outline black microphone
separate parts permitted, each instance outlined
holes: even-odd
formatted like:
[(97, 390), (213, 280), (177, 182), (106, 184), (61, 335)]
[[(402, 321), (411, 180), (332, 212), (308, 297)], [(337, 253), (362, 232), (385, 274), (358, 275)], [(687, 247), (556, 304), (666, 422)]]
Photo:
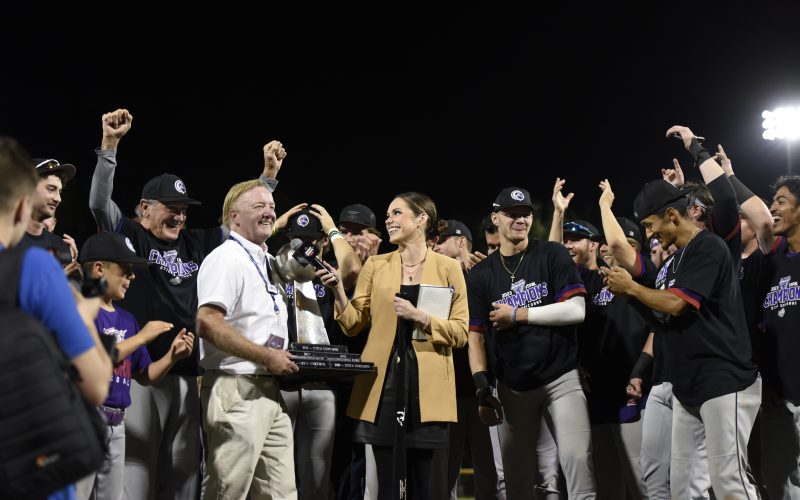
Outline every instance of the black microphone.
[(318, 252), (316, 247), (309, 241), (304, 241), (298, 238), (291, 239), (290, 246), (293, 251), (292, 257), (298, 262), (303, 265), (310, 265), (319, 270), (328, 270), (317, 256)]

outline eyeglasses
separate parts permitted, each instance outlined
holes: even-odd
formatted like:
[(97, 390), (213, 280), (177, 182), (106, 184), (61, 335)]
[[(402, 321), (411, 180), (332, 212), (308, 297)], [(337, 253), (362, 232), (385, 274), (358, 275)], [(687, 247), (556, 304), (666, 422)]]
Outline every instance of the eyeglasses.
[(594, 232), (585, 226), (580, 224), (576, 222), (569, 222), (562, 225), (564, 232), (583, 233), (588, 234), (590, 238), (594, 238), (595, 235)]

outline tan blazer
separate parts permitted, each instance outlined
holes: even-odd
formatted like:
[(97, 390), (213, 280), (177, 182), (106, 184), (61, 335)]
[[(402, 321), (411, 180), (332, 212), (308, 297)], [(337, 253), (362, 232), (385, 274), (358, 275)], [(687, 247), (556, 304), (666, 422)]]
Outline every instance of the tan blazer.
[[(376, 373), (356, 376), (347, 412), (350, 417), (371, 422), (375, 421), (392, 346), (396, 335), (397, 319), (392, 306), (396, 292), (400, 292), (402, 267), (399, 252), (394, 252), (370, 257), (361, 270), (352, 300), (336, 318), (345, 333), (350, 336), (357, 335), (367, 324), (371, 324), (362, 359), (375, 363)], [(468, 307), (465, 279), (459, 263), (455, 260), (428, 250), (421, 279), (422, 284), (454, 287), (454, 295), (449, 319), (431, 318), (431, 331), (428, 335), (428, 341), (412, 341), (418, 363), (421, 422), (457, 421), (452, 347), (464, 347), (467, 341)]]

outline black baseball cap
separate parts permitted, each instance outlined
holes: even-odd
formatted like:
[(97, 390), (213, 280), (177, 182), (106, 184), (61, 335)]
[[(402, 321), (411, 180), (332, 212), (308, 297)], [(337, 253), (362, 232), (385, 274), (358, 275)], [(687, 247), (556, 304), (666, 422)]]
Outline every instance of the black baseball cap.
[(532, 211), (534, 209), (529, 192), (523, 188), (513, 187), (509, 187), (502, 190), (497, 196), (493, 205), (493, 210), (496, 211), (516, 206), (523, 206), (531, 208)]
[(187, 196), (187, 190), (185, 185), (181, 179), (176, 175), (165, 173), (149, 180), (145, 185), (143, 189), (141, 199), (154, 199), (163, 202), (177, 202), (186, 203), (190, 205), (198, 205), (202, 204), (200, 201), (192, 199)]
[(471, 231), (467, 227), (467, 226), (460, 221), (456, 220), (446, 220), (447, 228), (440, 235), (439, 242), (441, 242), (448, 237), (453, 236), (464, 236), (471, 242), (473, 241)]
[(562, 227), (562, 231), (564, 235), (571, 235), (578, 236), (582, 238), (587, 238), (593, 241), (599, 241), (601, 237), (600, 231), (593, 225), (587, 221), (581, 220), (565, 222)]
[(78, 262), (82, 264), (86, 262), (103, 261), (108, 261), (118, 263), (143, 264), (148, 263), (147, 259), (138, 256), (129, 238), (118, 233), (112, 232), (101, 232), (90, 237), (83, 245), (79, 253)]
[(641, 221), (653, 214), (661, 213), (668, 208), (680, 205), (687, 193), (668, 182), (662, 179), (659, 179), (645, 184), (634, 200), (634, 216), (637, 220)]
[(296, 237), (318, 239), (325, 236), (320, 220), (307, 209), (302, 209), (291, 217), (289, 221), (287, 230), (285, 231), (287, 236), (291, 238)]
[(341, 212), (337, 224), (345, 223), (349, 223), (371, 228), (376, 229), (376, 218), (372, 210), (366, 206), (361, 204), (353, 204), (345, 207)]
[(631, 238), (637, 241), (641, 247), (643, 243), (641, 231), (638, 224), (631, 220), (625, 217), (617, 217), (616, 219), (622, 229), (624, 233), (627, 238)]
[(56, 159), (34, 158), (33, 162), (37, 172), (40, 177), (54, 175), (61, 178), (62, 182), (66, 182), (74, 177), (76, 173), (76, 169), (74, 165), (70, 164), (60, 164)]

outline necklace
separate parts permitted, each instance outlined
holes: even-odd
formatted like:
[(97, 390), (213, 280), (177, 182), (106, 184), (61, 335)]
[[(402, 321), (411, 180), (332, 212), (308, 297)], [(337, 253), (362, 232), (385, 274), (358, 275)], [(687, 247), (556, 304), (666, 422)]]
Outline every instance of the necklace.
[[(424, 263), (427, 257), (427, 255), (428, 249), (426, 248), (425, 256), (424, 256), (422, 260), (415, 264), (407, 264), (403, 263), (402, 258), (402, 256), (400, 257), (401, 263), (404, 267), (410, 268), (414, 268)], [(416, 271), (409, 271), (408, 280), (409, 282), (413, 281), (413, 279), (418, 270)]]
[(686, 252), (688, 246), (694, 238), (701, 230), (701, 228), (696, 228), (689, 239), (686, 244), (681, 250), (681, 254), (678, 260), (677, 267), (675, 264), (674, 258), (672, 264), (673, 264), (672, 269), (673, 274), (676, 273), (680, 266), (683, 257)]
[(513, 272), (506, 266), (504, 258), (501, 253), (500, 258), (501, 264), (503, 267), (510, 275), (511, 282), (513, 283), (515, 279), (515, 275), (521, 264), (523, 260), (527, 249), (522, 252), (522, 255)]

